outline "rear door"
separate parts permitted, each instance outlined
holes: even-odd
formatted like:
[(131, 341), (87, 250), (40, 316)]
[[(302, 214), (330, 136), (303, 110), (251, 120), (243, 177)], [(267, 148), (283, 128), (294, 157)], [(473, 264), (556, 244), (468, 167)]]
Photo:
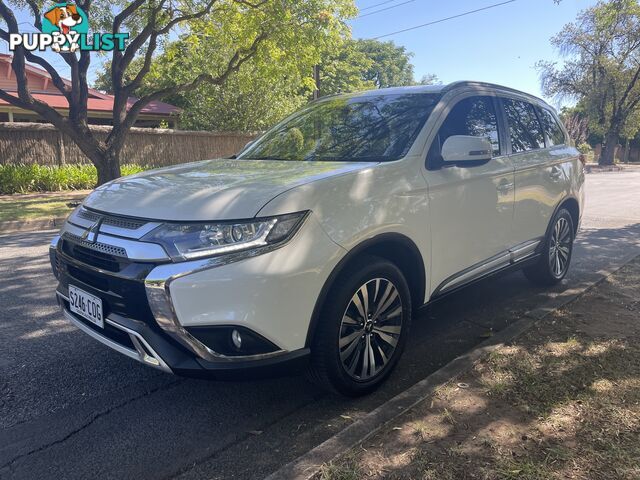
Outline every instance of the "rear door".
[(564, 151), (563, 145), (554, 143), (564, 142), (564, 135), (562, 131), (554, 133), (553, 125), (559, 129), (555, 119), (551, 113), (523, 100), (512, 98), (501, 98), (507, 125), (510, 157), (515, 169), (515, 195), (512, 246), (520, 245), (543, 237), (556, 207), (567, 194), (568, 174), (565, 170), (566, 157), (559, 153)]
[[(488, 260), (506, 251), (511, 238), (514, 195), (514, 179), (513, 166), (506, 153), (502, 122), (497, 112), (497, 103), (495, 97), (475, 95), (452, 101), (452, 105), (428, 152), (426, 177), (429, 187), (430, 220), (432, 241), (431, 284), (434, 294), (456, 287), (472, 277), (481, 275), (485, 264), (490, 269), (497, 265), (489, 265)], [(446, 139), (453, 135), (466, 135), (488, 137), (493, 145), (494, 158), (488, 162), (451, 164), (442, 162), (440, 149)]]

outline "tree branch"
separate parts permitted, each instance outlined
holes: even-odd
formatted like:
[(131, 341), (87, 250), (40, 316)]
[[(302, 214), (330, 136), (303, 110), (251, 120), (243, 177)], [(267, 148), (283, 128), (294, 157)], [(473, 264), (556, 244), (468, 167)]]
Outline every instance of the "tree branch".
[(234, 3), (241, 4), (247, 6), (251, 8), (258, 8), (263, 5), (267, 3), (268, 3), (269, 0), (262, 0), (256, 3), (253, 3), (249, 1), (245, 0), (234, 0)]
[[(34, 54), (31, 52), (25, 51), (24, 53), (27, 61), (38, 65), (45, 69), (50, 76), (54, 85), (63, 95), (67, 96), (69, 89), (56, 70), (50, 63), (43, 58)], [(9, 33), (2, 29), (0, 29), (0, 38), (8, 42), (9, 40)]]
[(142, 82), (144, 78), (149, 72), (151, 68), (151, 64), (153, 59), (153, 55), (157, 47), (157, 41), (158, 35), (153, 34), (149, 40), (149, 44), (145, 53), (143, 66), (141, 68), (134, 79), (124, 87), (128, 94), (129, 93), (135, 91), (139, 87)]
[(158, 34), (165, 34), (169, 32), (173, 27), (180, 23), (198, 19), (203, 17), (210, 13), (214, 5), (219, 0), (210, 0), (207, 4), (203, 9), (198, 12), (191, 14), (184, 15), (176, 17), (167, 23), (167, 25), (158, 31)]
[(124, 9), (118, 14), (114, 17), (113, 26), (113, 33), (119, 33), (121, 28), (122, 24), (142, 6), (145, 2), (145, 0), (136, 0), (131, 3)]
[(632, 78), (624, 92), (618, 104), (618, 109), (621, 110), (625, 109), (624, 105), (627, 100), (629, 95), (637, 83), (640, 78), (640, 65), (636, 70)]
[(32, 12), (34, 19), (34, 27), (40, 31), (42, 31), (42, 17), (40, 7), (36, 1), (32, 0), (27, 0), (27, 4), (28, 4)]
[(4, 90), (0, 88), (0, 99), (1, 99), (12, 105), (25, 110), (31, 110), (31, 104), (22, 100), (15, 96), (10, 94)]
[(129, 110), (121, 126), (115, 127), (110, 134), (106, 141), (108, 146), (117, 141), (122, 131), (127, 131), (133, 126), (143, 108), (152, 102), (173, 94), (194, 89), (205, 82), (214, 85), (220, 85), (224, 83), (230, 75), (239, 70), (241, 66), (256, 54), (259, 46), (268, 36), (267, 32), (263, 32), (255, 38), (250, 47), (244, 50), (238, 50), (229, 61), (224, 71), (215, 77), (207, 73), (200, 74), (192, 81), (184, 84), (171, 86), (157, 91), (142, 97), (135, 102)]

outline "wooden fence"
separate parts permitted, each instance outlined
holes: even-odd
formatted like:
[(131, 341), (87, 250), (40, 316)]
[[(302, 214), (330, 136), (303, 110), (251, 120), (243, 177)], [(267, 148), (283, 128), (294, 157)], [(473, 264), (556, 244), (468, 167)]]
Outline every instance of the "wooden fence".
[[(257, 135), (252, 133), (183, 131), (177, 130), (133, 128), (129, 134), (122, 154), (121, 163), (154, 166), (164, 166), (231, 155), (239, 151)], [(59, 165), (64, 164), (90, 163), (88, 159), (72, 141), (49, 124), (27, 123), (0, 123), (0, 165), (19, 164)], [(105, 138), (111, 128), (106, 126), (92, 126), (91, 130), (100, 138)]]

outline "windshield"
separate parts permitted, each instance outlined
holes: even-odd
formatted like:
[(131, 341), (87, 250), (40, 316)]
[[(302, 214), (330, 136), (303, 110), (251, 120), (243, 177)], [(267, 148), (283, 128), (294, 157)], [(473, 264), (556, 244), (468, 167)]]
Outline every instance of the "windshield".
[(439, 99), (437, 94), (412, 94), (345, 96), (322, 100), (309, 105), (270, 130), (256, 142), (238, 156), (242, 159), (286, 160), (301, 161), (386, 161), (397, 160), (406, 154)]

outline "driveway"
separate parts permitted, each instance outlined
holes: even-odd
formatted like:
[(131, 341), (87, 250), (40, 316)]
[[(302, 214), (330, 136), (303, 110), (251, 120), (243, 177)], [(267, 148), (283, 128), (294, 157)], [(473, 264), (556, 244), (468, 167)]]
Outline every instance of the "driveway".
[(48, 266), (47, 245), (54, 232), (0, 236), (0, 478), (135, 478), (139, 479), (184, 478), (260, 478), (318, 444), (353, 421), (485, 339), (490, 333), (504, 328), (532, 308), (551, 305), (574, 287), (601, 277), (599, 270), (640, 252), (640, 170), (587, 175), (588, 202), (574, 256), (574, 262), (566, 282), (551, 291), (532, 287), (519, 272), (475, 285), (418, 313), (404, 357), (394, 374), (381, 390), (364, 399), (348, 400), (325, 393), (301, 377), (229, 383), (178, 378), (147, 368), (100, 345), (65, 321), (57, 309), (54, 298), (55, 285)]

